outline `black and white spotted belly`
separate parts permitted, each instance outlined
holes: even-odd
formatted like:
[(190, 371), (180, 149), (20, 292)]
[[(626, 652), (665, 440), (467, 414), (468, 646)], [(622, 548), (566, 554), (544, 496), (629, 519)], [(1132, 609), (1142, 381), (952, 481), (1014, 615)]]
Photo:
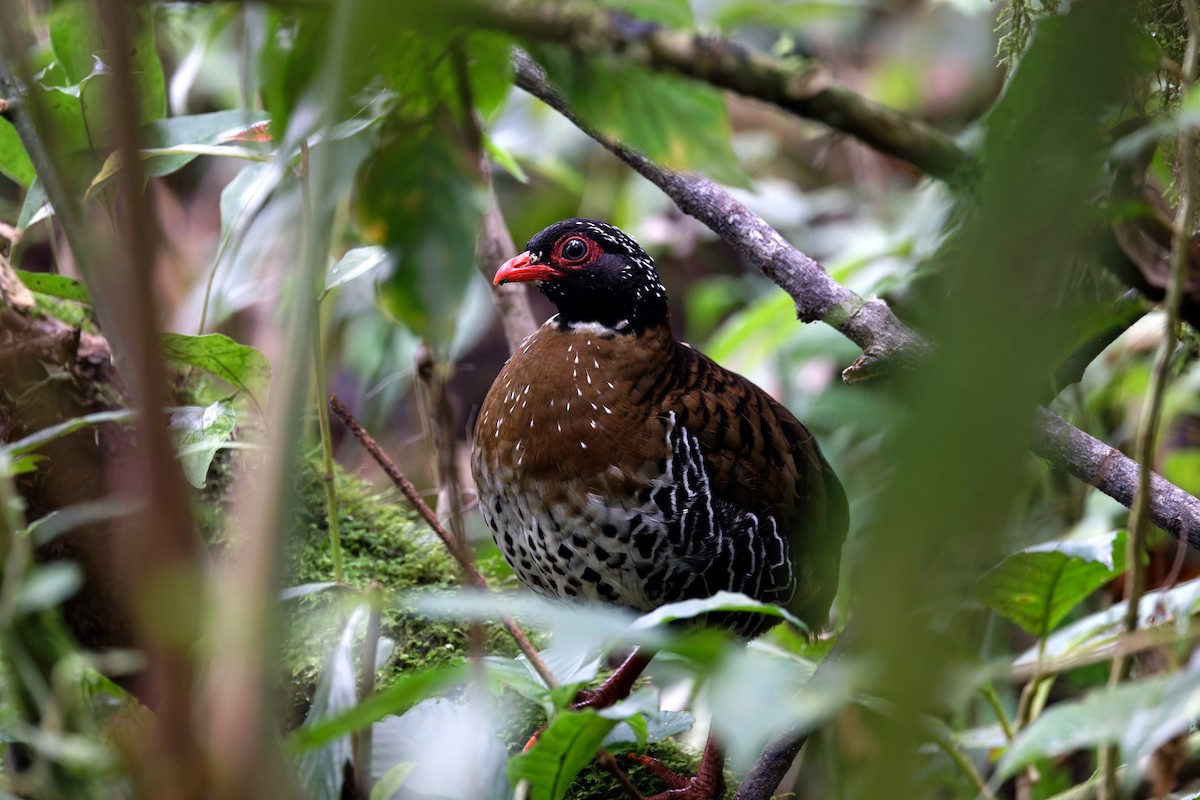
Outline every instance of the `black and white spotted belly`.
[[(662, 473), (643, 482), (639, 491), (620, 498), (605, 497), (583, 478), (564, 474), (554, 485), (542, 485), (522, 474), (519, 458), (511, 469), (496, 463), (475, 465), (481, 510), (497, 544), (520, 580), (542, 595), (609, 603), (644, 612), (666, 603), (709, 596), (721, 590), (737, 591), (767, 602), (786, 603), (796, 588), (788, 539), (778, 529), (774, 519), (735, 509), (713, 497), (696, 436), (678, 425), (672, 412), (666, 419), (667, 443), (671, 454)], [(740, 618), (723, 622), (747, 635), (758, 628), (758, 621)]]

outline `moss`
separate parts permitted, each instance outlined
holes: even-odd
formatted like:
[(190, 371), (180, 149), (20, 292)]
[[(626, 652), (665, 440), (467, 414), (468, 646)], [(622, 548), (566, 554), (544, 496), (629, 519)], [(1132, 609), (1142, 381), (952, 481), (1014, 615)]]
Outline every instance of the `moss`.
[[(456, 589), (459, 585), (459, 569), (438, 538), (394, 490), (380, 492), (368, 483), (338, 470), (335, 479), (339, 505), (344, 584), (355, 589), (364, 589), (376, 582), (391, 596), (414, 590)], [(342, 614), (337, 613), (347, 594), (327, 590), (294, 600), (284, 621), (283, 652), (290, 679), (287, 702), (295, 722), (302, 718), (326, 654), (337, 639)], [(468, 626), (462, 623), (431, 621), (409, 614), (389, 603), (381, 621), (381, 634), (397, 643), (390, 660), (379, 681), (381, 689), (403, 672), (462, 662), (468, 650)], [(297, 472), (299, 515), (286, 557), (287, 585), (332, 581), (333, 563), (327, 523), (325, 493), (316, 460), (304, 459)], [(513, 656), (518, 652), (504, 630), (494, 625), (484, 625), (485, 647), (489, 654)], [(503, 582), (503, 576), (488, 574), (494, 566), (485, 561), (479, 565), (489, 579)]]

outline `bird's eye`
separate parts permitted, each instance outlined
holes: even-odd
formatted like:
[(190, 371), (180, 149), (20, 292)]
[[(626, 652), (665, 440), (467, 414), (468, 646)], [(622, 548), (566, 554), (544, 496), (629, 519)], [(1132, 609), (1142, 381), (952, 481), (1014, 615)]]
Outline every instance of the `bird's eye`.
[(570, 262), (574, 262), (582, 260), (587, 254), (589, 249), (585, 241), (582, 238), (574, 237), (565, 242), (561, 250), (561, 256), (563, 260)]

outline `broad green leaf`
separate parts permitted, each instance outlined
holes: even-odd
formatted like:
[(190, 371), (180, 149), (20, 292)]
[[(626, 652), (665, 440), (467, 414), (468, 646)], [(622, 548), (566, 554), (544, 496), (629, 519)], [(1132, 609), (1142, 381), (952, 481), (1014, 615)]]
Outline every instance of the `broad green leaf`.
[(358, 201), (360, 217), (372, 239), (385, 245), (395, 258), (391, 273), (380, 283), (380, 303), (392, 317), (443, 350), (448, 347), (469, 284), (477, 279), (474, 263), (474, 242), (482, 207), (476, 171), (453, 141), (429, 124), (380, 148), (359, 173)]
[(630, 65), (604, 63), (594, 59), (581, 60), (572, 53), (551, 47), (540, 47), (535, 51), (551, 77), (562, 89), (574, 109), (584, 121), (604, 135), (615, 139), (674, 169), (701, 172), (720, 182), (745, 187), (749, 182), (731, 146), (732, 131), (723, 95), (714, 88), (674, 76), (652, 72)]
[(0, 119), (0, 172), (19, 184), (27, 187), (32, 184), (36, 176), (34, 167), (14, 127), (6, 119)]
[(326, 293), (355, 279), (371, 272), (377, 268), (386, 264), (388, 260), (388, 252), (384, 247), (375, 245), (354, 248), (346, 252), (334, 267), (330, 269), (326, 276), (324, 291)]
[(23, 283), (32, 291), (61, 299), (91, 305), (91, 298), (86, 286), (81, 282), (66, 276), (49, 273), (39, 273), (17, 270), (18, 275)]
[(679, 620), (693, 618), (710, 613), (725, 612), (753, 612), (783, 619), (803, 630), (808, 628), (803, 622), (787, 611), (777, 606), (764, 603), (740, 593), (721, 591), (708, 598), (682, 601), (665, 605), (639, 617), (633, 624), (634, 629), (650, 628)]
[(294, 753), (303, 752), (323, 745), (339, 737), (361, 729), (388, 716), (405, 710), (423, 698), (462, 682), (468, 674), (465, 666), (445, 666), (407, 673), (399, 677), (387, 688), (371, 696), (357, 705), (343, 710), (337, 714), (296, 730), (287, 740), (287, 749)]
[(20, 611), (28, 613), (42, 610), (58, 605), (74, 594), (83, 583), (83, 575), (78, 565), (73, 562), (57, 561), (36, 567), (27, 574), (16, 598), (16, 605)]
[(832, 21), (843, 22), (856, 19), (872, 11), (876, 5), (870, 0), (787, 0), (768, 2), (761, 0), (734, 0), (734, 2), (723, 4), (713, 17), (713, 23), (722, 31), (751, 25), (790, 28), (800, 28), (817, 23)]
[(185, 476), (189, 483), (196, 488), (204, 488), (210, 464), (216, 453), (232, 435), (237, 420), (233, 404), (227, 400), (219, 400), (208, 406), (186, 408), (172, 414), (170, 428)]
[(163, 356), (172, 361), (202, 369), (215, 375), (241, 391), (246, 392), (262, 409), (267, 406), (271, 369), (265, 355), (255, 348), (240, 344), (221, 334), (211, 334), (200, 336), (167, 333), (162, 335)]
[(1002, 780), (1038, 758), (1051, 757), (1104, 743), (1118, 743), (1127, 763), (1135, 763), (1175, 736), (1188, 730), (1200, 715), (1200, 660), (1193, 660), (1186, 669), (1172, 674), (1152, 676), (1111, 688), (1091, 690), (1082, 700), (1057, 703), (1048, 709), (1016, 738), (999, 763), (994, 781)]
[(980, 601), (1039, 638), (1048, 635), (1076, 605), (1125, 569), (1125, 532), (1113, 532), (1089, 539), (1051, 542), (1030, 547), (1008, 557), (982, 579), (976, 589), (976, 595)]
[(510, 761), (508, 769), (509, 778), (513, 783), (526, 778), (530, 783), (530, 800), (561, 800), (579, 771), (593, 760), (600, 745), (618, 721), (605, 718), (589, 709), (581, 712), (562, 713), (555, 717), (543, 732), (535, 746)]
[(60, 0), (54, 7), (49, 17), (49, 39), (52, 52), (68, 84), (79, 84), (93, 74), (95, 62), (94, 55), (104, 47), (99, 21), (92, 5), (78, 0)]

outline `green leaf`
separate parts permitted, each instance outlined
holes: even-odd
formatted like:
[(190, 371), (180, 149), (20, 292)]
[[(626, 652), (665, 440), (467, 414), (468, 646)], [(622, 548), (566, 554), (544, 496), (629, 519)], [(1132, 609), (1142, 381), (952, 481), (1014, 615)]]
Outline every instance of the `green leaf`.
[[(1190, 728), (1200, 713), (1200, 660), (1193, 659), (1187, 668), (1173, 674), (1148, 677), (1110, 689), (1106, 687), (1089, 692), (1082, 700), (1056, 703), (1018, 735), (999, 763), (993, 783), (1002, 780), (1038, 758), (1051, 757), (1104, 743), (1117, 743), (1128, 763), (1132, 764), (1151, 754), (1167, 741)], [(1127, 772), (1126, 779), (1132, 779), (1134, 775)]]
[(16, 602), (17, 608), (21, 611), (27, 613), (43, 610), (58, 605), (70, 597), (82, 586), (83, 576), (79, 566), (73, 562), (58, 561), (34, 568), (29, 572), (20, 588)]
[(260, 407), (265, 408), (267, 404), (271, 373), (270, 365), (263, 353), (252, 347), (240, 344), (221, 334), (212, 334), (199, 336), (168, 333), (162, 335), (163, 356), (169, 360), (199, 368), (215, 375), (251, 397)]
[(975, 593), (980, 601), (1039, 638), (1048, 635), (1076, 605), (1125, 569), (1126, 536), (1122, 530), (1083, 540), (1056, 541), (1029, 547), (1007, 558), (981, 580)]
[(775, 605), (767, 604), (736, 592), (721, 591), (707, 598), (682, 601), (665, 605), (639, 617), (631, 626), (635, 629), (651, 628), (679, 620), (689, 619), (715, 612), (753, 612), (783, 619), (803, 630), (808, 628), (802, 621), (787, 611)]
[(474, 263), (474, 242), (483, 204), (475, 170), (450, 137), (442, 134), (431, 124), (381, 147), (359, 172), (359, 213), (374, 240), (382, 242), (394, 256), (394, 268), (381, 284), (379, 298), (384, 309), (401, 324), (443, 349), (448, 347), (470, 282), (478, 280)]
[(71, 419), (38, 431), (12, 443), (0, 445), (0, 449), (12, 456), (21, 456), (35, 451), (45, 444), (89, 426), (113, 422), (132, 422), (136, 415), (136, 411), (123, 409), (95, 413)]
[(53, 212), (40, 179), (35, 179), (26, 193), (18, 216), (17, 229), (22, 232), (32, 225), (44, 218), (50, 216)]
[(674, 76), (651, 72), (632, 65), (602, 63), (594, 59), (583, 60), (558, 48), (539, 47), (536, 53), (581, 118), (604, 135), (616, 139), (674, 170), (703, 172), (717, 181), (743, 187), (750, 185), (731, 144), (732, 131), (723, 95), (714, 88)]
[(185, 476), (189, 483), (196, 488), (204, 488), (210, 465), (217, 451), (227, 442), (234, 430), (236, 418), (233, 404), (227, 400), (219, 400), (206, 407), (191, 407), (175, 412), (170, 419), (170, 428)]
[(0, 172), (21, 185), (28, 186), (32, 184), (36, 176), (34, 167), (14, 127), (7, 120), (0, 118)]
[(67, 276), (49, 273), (39, 273), (17, 270), (18, 275), (27, 288), (35, 292), (66, 300), (91, 305), (90, 294), (84, 284)]
[(388, 259), (388, 252), (383, 246), (364, 246), (348, 250), (337, 263), (327, 274), (324, 289), (325, 293), (367, 274), (386, 263)]
[[(1041, 646), (1032, 647), (1015, 659), (1014, 666), (1029, 666), (1036, 662), (1040, 655), (1047, 659), (1077, 657), (1085, 653), (1096, 655), (1111, 647), (1117, 640), (1123, 629), (1123, 620), (1127, 604), (1122, 600), (1103, 610), (1071, 623), (1050, 635)], [(1139, 628), (1174, 624), (1183, 632), (1192, 615), (1200, 610), (1200, 578), (1180, 584), (1165, 592), (1161, 590), (1147, 593), (1140, 599), (1138, 608)]]
[(537, 743), (529, 750), (511, 761), (508, 768), (509, 779), (514, 783), (525, 778), (530, 782), (530, 800), (561, 800), (578, 772), (592, 761), (605, 738), (616, 724), (616, 720), (604, 718), (588, 708), (581, 712), (567, 712), (556, 716), (543, 732)]
[(287, 749), (294, 753), (303, 752), (323, 745), (337, 738), (359, 730), (390, 715), (399, 713), (425, 697), (461, 682), (469, 674), (463, 665), (430, 668), (407, 673), (399, 677), (388, 687), (356, 705), (297, 729), (287, 740)]

